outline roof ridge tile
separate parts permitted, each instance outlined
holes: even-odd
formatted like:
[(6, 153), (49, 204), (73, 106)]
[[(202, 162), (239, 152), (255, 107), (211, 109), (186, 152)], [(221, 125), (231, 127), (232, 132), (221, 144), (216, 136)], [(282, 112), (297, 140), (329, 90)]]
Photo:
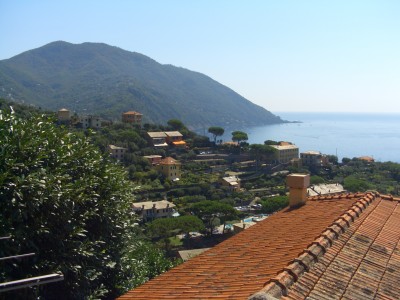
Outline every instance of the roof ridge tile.
[[(304, 273), (309, 271), (313, 264), (319, 260), (333, 244), (334, 240), (338, 239), (340, 235), (346, 231), (351, 225), (361, 214), (376, 198), (381, 197), (378, 192), (370, 191), (371, 192), (363, 193), (347, 194), (346, 198), (351, 199), (356, 197), (359, 198), (351, 207), (340, 216), (328, 227), (302, 252), (289, 265), (279, 272), (277, 276), (266, 282), (263, 289), (249, 297), (248, 299), (253, 300), (269, 299), (280, 298), (287, 295), (289, 289)], [(317, 196), (317, 200), (322, 200), (329, 199), (329, 197)]]

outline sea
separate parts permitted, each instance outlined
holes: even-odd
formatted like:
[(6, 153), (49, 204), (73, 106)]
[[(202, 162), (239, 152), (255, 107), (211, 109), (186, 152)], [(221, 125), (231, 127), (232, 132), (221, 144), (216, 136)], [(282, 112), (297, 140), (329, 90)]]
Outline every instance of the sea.
[(293, 143), (299, 147), (299, 151), (303, 152), (311, 150), (315, 151), (319, 151), (324, 154), (335, 155), (339, 158), (339, 162), (344, 157), (351, 158), (363, 156), (371, 156), (377, 161), (383, 162), (390, 161), (400, 163), (400, 114), (350, 113), (319, 113), (289, 112), (274, 113), (286, 121), (299, 121), (299, 123), (288, 123), (247, 128), (243, 130), (248, 134), (250, 145), (255, 143), (262, 144), (265, 140), (284, 141), (288, 141)]

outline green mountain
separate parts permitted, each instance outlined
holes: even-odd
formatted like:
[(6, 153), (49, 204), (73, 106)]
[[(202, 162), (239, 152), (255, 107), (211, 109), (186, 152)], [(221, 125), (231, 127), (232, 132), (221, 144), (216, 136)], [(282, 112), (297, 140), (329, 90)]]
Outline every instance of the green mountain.
[(169, 65), (163, 65), (141, 54), (127, 51), (104, 44), (92, 43), (75, 44), (59, 41), (28, 51), (9, 59), (0, 61), (0, 97), (39, 106), (43, 108), (55, 110), (65, 107), (80, 114), (97, 114), (106, 118), (119, 119), (122, 112), (132, 110), (142, 112), (145, 122), (162, 123), (174, 118), (182, 120), (188, 126), (195, 129), (207, 128), (211, 126), (222, 126), (226, 128), (238, 128), (277, 123), (281, 124), (282, 120), (265, 109), (252, 103), (225, 86), (200, 73)]

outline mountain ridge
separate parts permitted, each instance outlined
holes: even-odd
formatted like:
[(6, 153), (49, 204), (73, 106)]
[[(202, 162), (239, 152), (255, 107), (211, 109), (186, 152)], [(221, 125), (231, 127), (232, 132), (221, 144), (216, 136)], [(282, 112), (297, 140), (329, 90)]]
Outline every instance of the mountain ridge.
[(78, 113), (96, 114), (119, 119), (122, 111), (135, 110), (143, 113), (145, 122), (162, 123), (174, 118), (181, 120), (191, 128), (202, 129), (212, 126), (221, 126), (231, 128), (239, 128), (269, 124), (282, 123), (281, 119), (265, 109), (249, 101), (232, 90), (204, 74), (168, 64), (161, 64), (151, 58), (139, 53), (127, 51), (120, 48), (102, 43), (91, 43), (73, 44), (61, 41), (57, 41), (32, 50), (27, 51), (8, 59), (0, 61), (0, 96), (7, 99), (24, 102), (55, 110), (66, 107)]

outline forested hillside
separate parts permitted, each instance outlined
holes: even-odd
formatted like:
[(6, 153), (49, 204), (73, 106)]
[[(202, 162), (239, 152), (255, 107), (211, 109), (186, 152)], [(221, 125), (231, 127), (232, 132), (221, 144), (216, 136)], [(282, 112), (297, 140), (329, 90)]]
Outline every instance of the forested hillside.
[(252, 103), (225, 86), (202, 74), (170, 65), (163, 65), (141, 54), (127, 51), (104, 44), (86, 43), (77, 45), (59, 41), (51, 43), (40, 48), (28, 51), (9, 59), (0, 61), (0, 97), (15, 101), (19, 101), (54, 110), (65, 107), (78, 113), (98, 114), (104, 117), (119, 118), (122, 112), (132, 110), (143, 112), (145, 122), (162, 124), (173, 118), (180, 119), (192, 129), (204, 129), (210, 126), (241, 127), (279, 123), (283, 121), (265, 109)]

